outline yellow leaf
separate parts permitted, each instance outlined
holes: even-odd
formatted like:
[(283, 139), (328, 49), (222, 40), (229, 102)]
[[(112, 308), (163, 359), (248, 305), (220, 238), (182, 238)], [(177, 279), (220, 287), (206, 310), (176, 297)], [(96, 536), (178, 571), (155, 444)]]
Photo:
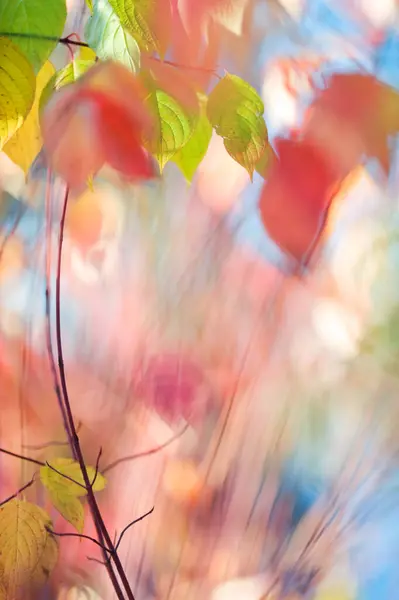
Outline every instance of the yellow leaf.
[(268, 146), (268, 134), (263, 115), (264, 111), (264, 105), (256, 90), (242, 79), (234, 75), (226, 75), (215, 87), (208, 98), (207, 111), (208, 117), (217, 134), (223, 138), (225, 148), (232, 158), (245, 168), (252, 179), (254, 169), (259, 162)]
[(83, 61), (95, 62), (96, 58), (96, 54), (93, 49), (89, 48), (91, 47), (86, 47), (82, 46), (80, 49), (79, 54), (79, 59)]
[[(37, 506), (25, 501), (14, 499), (0, 507), (0, 561), (1, 583), (6, 592), (5, 598), (10, 600), (20, 595), (23, 591), (42, 584), (48, 577), (55, 565), (58, 557), (58, 545), (53, 536), (48, 532), (47, 528), (52, 528), (52, 523), (50, 518), (44, 510)], [(3, 591), (0, 585), (0, 599)]]
[(77, 497), (68, 493), (67, 487), (60, 487), (55, 490), (48, 490), (49, 497), (54, 507), (79, 533), (82, 533), (84, 528), (84, 509), (81, 500)]
[(355, 596), (343, 585), (332, 586), (316, 594), (316, 595), (314, 600), (355, 600)]
[(4, 37), (0, 37), (0, 150), (21, 126), (31, 107), (34, 99), (35, 87), (35, 75), (31, 65), (27, 59), (11, 41)]
[[(83, 496), (87, 493), (84, 487), (84, 481), (80, 466), (77, 462), (69, 458), (56, 458), (51, 461), (52, 470), (48, 464), (40, 468), (40, 477), (43, 484), (48, 489), (59, 486), (66, 486), (68, 489), (68, 493), (77, 496)], [(95, 468), (88, 466), (86, 468), (90, 482), (95, 481), (93, 487), (93, 491), (100, 491), (104, 489), (106, 485), (106, 478), (99, 473), (95, 479)], [(59, 473), (54, 470), (55, 468)]]
[(4, 151), (14, 163), (21, 167), (26, 175), (39, 152), (42, 146), (42, 142), (39, 119), (39, 107), (41, 95), (43, 90), (51, 78), (55, 73), (55, 69), (51, 62), (47, 61), (37, 75), (35, 97), (33, 105), (26, 119), (23, 124), (7, 143), (4, 148)]
[(0, 566), (0, 600), (7, 600), (7, 589), (4, 583), (4, 574), (2, 569)]
[(56, 565), (58, 557), (58, 543), (56, 539), (53, 535), (49, 534), (47, 537), (45, 545), (39, 562), (33, 570), (30, 579), (30, 585), (34, 585), (41, 588), (45, 584)]
[[(42, 483), (46, 489), (54, 506), (66, 520), (70, 523), (81, 533), (84, 526), (84, 516), (83, 507), (78, 497), (84, 496), (87, 492), (84, 486), (84, 479), (79, 464), (71, 459), (61, 458), (52, 459), (51, 466), (46, 465), (40, 468), (40, 478)], [(95, 469), (92, 467), (87, 467), (88, 476), (92, 483), (94, 480), (93, 491), (99, 491), (105, 488), (106, 480), (99, 472), (95, 478)]]
[(94, 183), (93, 176), (89, 176), (87, 180), (87, 184), (88, 188), (91, 193), (94, 193)]

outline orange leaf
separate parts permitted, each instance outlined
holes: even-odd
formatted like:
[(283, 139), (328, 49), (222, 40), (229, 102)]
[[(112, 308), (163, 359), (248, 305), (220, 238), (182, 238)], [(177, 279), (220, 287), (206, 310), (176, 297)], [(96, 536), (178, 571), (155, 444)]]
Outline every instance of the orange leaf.
[(82, 249), (87, 250), (100, 238), (103, 221), (103, 216), (97, 194), (87, 189), (83, 195), (78, 198), (76, 202), (71, 203), (66, 216), (66, 229), (73, 239)]

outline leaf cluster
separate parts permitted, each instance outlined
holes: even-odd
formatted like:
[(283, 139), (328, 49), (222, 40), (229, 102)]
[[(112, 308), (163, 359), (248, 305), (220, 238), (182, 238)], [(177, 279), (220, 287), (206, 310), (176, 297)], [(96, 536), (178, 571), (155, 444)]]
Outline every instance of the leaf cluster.
[[(145, 103), (153, 118), (153, 132), (144, 142), (145, 149), (157, 160), (161, 171), (168, 162), (173, 160), (190, 183), (207, 151), (213, 132), (222, 137), (227, 152), (252, 175), (255, 169), (263, 174), (269, 158), (267, 129), (263, 115), (264, 109), (263, 103), (256, 90), (241, 78), (227, 73), (223, 78), (215, 70), (209, 69), (209, 75), (217, 82), (206, 95), (196, 79), (196, 66), (182, 65), (162, 59), (176, 42), (173, 26), (173, 3), (169, 0), (94, 0), (88, 4), (91, 13), (85, 29), (85, 42), (78, 42), (70, 37), (62, 38), (67, 15), (66, 0), (49, 0), (45, 3), (35, 0), (21, 0), (15, 9), (14, 0), (5, 0), (0, 7), (0, 147), (26, 174), (42, 147), (41, 113), (54, 93), (67, 85), (72, 85), (98, 61), (114, 61), (120, 63), (143, 82), (147, 90)], [(67, 66), (56, 72), (51, 60), (51, 54), (58, 43), (62, 43), (70, 48), (73, 58)], [(224, 22), (224, 6), (216, 8), (209, 2), (209, 10), (215, 22)], [(242, 7), (237, 6), (228, 25), (234, 31), (242, 19)], [(205, 16), (206, 2), (200, 19)]]
[[(45, 584), (57, 563), (58, 557), (58, 543), (51, 518), (45, 510), (33, 503), (27, 501), (21, 497), (25, 489), (34, 483), (35, 477), (12, 497), (4, 501), (0, 506), (0, 600), (10, 600), (25, 598)], [(81, 534), (84, 528), (84, 509), (80, 498), (86, 495), (87, 491), (79, 464), (72, 459), (64, 458), (55, 458), (51, 464), (43, 462), (40, 471), (40, 481), (55, 509)], [(106, 480), (95, 468), (87, 467), (93, 491), (99, 491), (105, 488)]]

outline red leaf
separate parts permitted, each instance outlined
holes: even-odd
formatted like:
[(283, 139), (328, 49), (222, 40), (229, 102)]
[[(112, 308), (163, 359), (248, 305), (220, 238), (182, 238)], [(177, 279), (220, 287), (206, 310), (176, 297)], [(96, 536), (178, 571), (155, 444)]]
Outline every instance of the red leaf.
[(129, 178), (139, 179), (152, 177), (154, 173), (152, 160), (142, 147), (141, 141), (144, 134), (150, 130), (151, 118), (143, 102), (145, 91), (132, 73), (119, 64), (107, 62), (94, 67), (76, 83), (56, 93), (45, 109), (42, 121), (42, 129), (44, 144), (53, 169), (59, 173), (71, 187), (80, 187), (107, 162), (114, 168)]
[(105, 161), (104, 149), (100, 143), (95, 125), (98, 120), (96, 103), (88, 100), (77, 102), (76, 97), (76, 90), (71, 86), (54, 95), (47, 105), (42, 123), (42, 133), (45, 150), (52, 168), (74, 189), (84, 185), (90, 175), (95, 174), (103, 165)]
[(268, 179), (265, 183), (260, 197), (260, 212), (263, 223), (269, 235), (279, 247), (298, 261), (302, 261), (311, 249), (314, 243), (318, 241), (329, 206), (337, 186), (337, 172), (310, 143), (303, 141), (281, 139), (277, 141), (276, 147), (279, 159), (275, 161), (271, 167)]
[(199, 367), (192, 361), (177, 354), (161, 354), (150, 357), (144, 371), (136, 382), (136, 392), (141, 396), (167, 421), (172, 423), (182, 418), (189, 422), (199, 409), (204, 407), (204, 377)]
[(305, 122), (304, 129), (305, 135), (331, 156), (331, 159), (340, 163), (344, 176), (361, 162), (365, 155), (378, 159), (385, 173), (389, 172), (390, 162), (389, 138), (399, 131), (399, 95), (397, 91), (379, 81), (373, 76), (355, 73), (340, 73), (332, 76), (326, 89), (320, 92), (310, 107)]
[(130, 114), (125, 112), (120, 106), (114, 106), (111, 111), (105, 103), (100, 110), (99, 124), (98, 125), (100, 142), (104, 149), (107, 163), (112, 167), (126, 176), (132, 179), (148, 179), (154, 176), (154, 170), (152, 161), (150, 156), (142, 146), (136, 121)]

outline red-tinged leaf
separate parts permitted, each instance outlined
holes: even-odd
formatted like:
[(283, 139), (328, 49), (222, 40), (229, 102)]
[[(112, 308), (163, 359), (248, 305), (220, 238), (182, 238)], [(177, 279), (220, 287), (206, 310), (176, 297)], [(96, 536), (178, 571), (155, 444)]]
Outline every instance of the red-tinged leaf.
[(207, 90), (214, 72), (216, 71), (220, 47), (219, 40), (219, 36), (212, 36), (207, 45), (203, 42), (200, 26), (188, 33), (185, 28), (179, 13), (175, 13), (173, 21), (173, 36), (171, 48), (171, 55), (173, 59), (179, 63), (192, 68), (186, 69), (186, 73), (190, 78), (191, 82), (197, 86), (203, 91)]
[(88, 99), (79, 102), (75, 89), (71, 87), (56, 93), (47, 105), (42, 117), (42, 131), (44, 148), (48, 156), (51, 167), (73, 188), (79, 188), (84, 185), (89, 176), (96, 173), (105, 162), (105, 155), (97, 134), (96, 123), (98, 119), (98, 108), (94, 102)]
[(262, 220), (267, 232), (277, 245), (285, 252), (298, 261), (306, 261), (307, 256), (319, 239), (321, 234), (331, 200), (337, 187), (337, 175), (336, 171), (311, 144), (303, 141), (294, 141), (287, 139), (279, 139), (276, 148), (279, 158), (272, 163), (268, 178), (262, 190), (260, 201), (260, 211)]
[(184, 419), (190, 422), (194, 417), (204, 410), (207, 397), (205, 387), (204, 375), (198, 366), (190, 360), (177, 354), (161, 354), (150, 357), (143, 371), (136, 380), (136, 392), (167, 421), (172, 423)]
[(385, 173), (388, 173), (390, 166), (390, 157), (389, 138), (399, 132), (399, 92), (379, 81), (374, 76), (355, 73), (333, 74), (327, 88), (319, 93), (315, 101), (310, 107), (305, 124), (306, 135), (314, 140), (330, 154), (342, 163), (343, 159), (342, 152), (346, 161), (346, 174), (362, 161), (364, 154), (378, 159)]
[(97, 63), (95, 67), (90, 70), (81, 82), (81, 85), (90, 90), (104, 93), (110, 104), (118, 106), (126, 111), (126, 115), (130, 114), (140, 125), (141, 130), (146, 131), (151, 130), (153, 124), (151, 116), (143, 101), (147, 95), (147, 91), (143, 85), (141, 79), (137, 77), (124, 66), (120, 63), (109, 61), (101, 63)]
[(122, 174), (131, 179), (147, 179), (154, 176), (154, 165), (151, 157), (141, 145), (140, 130), (134, 117), (123, 109), (125, 108), (115, 105), (111, 111), (107, 104), (103, 103), (100, 109), (100, 116), (98, 125), (99, 129), (99, 138), (105, 153), (107, 163)]
[(131, 179), (149, 178), (153, 175), (152, 161), (140, 144), (143, 136), (148, 134), (152, 125), (150, 115), (143, 103), (145, 95), (144, 89), (131, 72), (120, 64), (107, 62), (93, 68), (74, 85), (57, 92), (47, 106), (43, 114), (42, 125), (44, 144), (53, 168), (60, 174), (71, 187), (78, 188), (86, 183), (89, 177), (94, 174), (107, 162), (114, 168)]
[(208, 24), (209, 20), (215, 21), (236, 35), (241, 35), (245, 12), (250, 0), (203, 0), (199, 2), (196, 0), (181, 0), (179, 3), (179, 9), (184, 25), (189, 32), (197, 27), (201, 28), (205, 31)]
[[(254, 0), (204, 0), (200, 2), (196, 0), (179, 0), (178, 9), (174, 16), (173, 55), (180, 62), (206, 69), (215, 69), (222, 48), (242, 65), (242, 60), (247, 57), (251, 46), (250, 40), (252, 32)], [(191, 75), (204, 86), (210, 81), (205, 71), (200, 76), (198, 72)]]
[(154, 80), (150, 85), (149, 93), (154, 85), (159, 89), (172, 97), (190, 114), (197, 114), (199, 111), (199, 102), (195, 84), (193, 85), (190, 78), (184, 70), (180, 70), (175, 67), (163, 62), (158, 61), (147, 57), (143, 57), (142, 62), (142, 70), (148, 69)]

